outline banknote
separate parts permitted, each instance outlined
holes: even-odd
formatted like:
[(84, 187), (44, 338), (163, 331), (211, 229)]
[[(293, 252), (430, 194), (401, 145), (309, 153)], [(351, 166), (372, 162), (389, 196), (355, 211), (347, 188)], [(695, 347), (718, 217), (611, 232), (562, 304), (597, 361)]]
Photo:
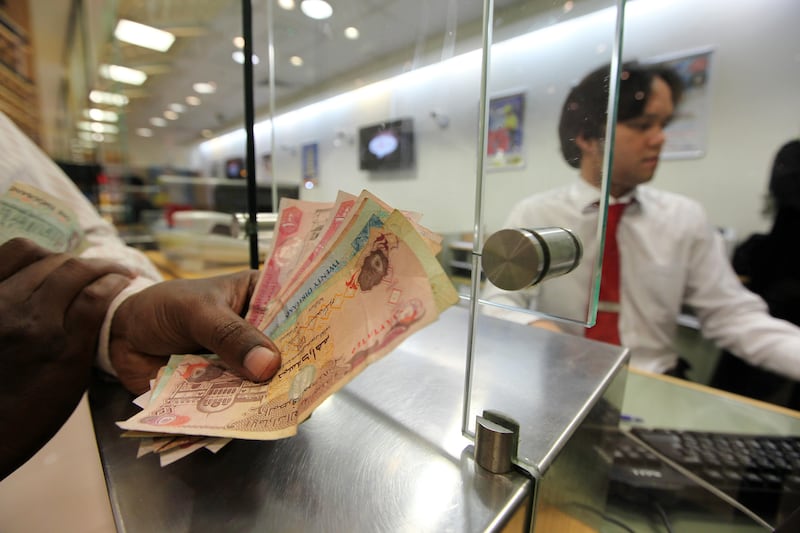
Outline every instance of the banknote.
[[(300, 253), (303, 258), (302, 262), (295, 263), (292, 269), (282, 269), (286, 272), (292, 272), (288, 279), (282, 277), (275, 283), (259, 283), (252, 299), (247, 319), (261, 330), (268, 330), (279, 312), (284, 307), (287, 296), (296, 291), (299, 285), (309, 278), (311, 270), (317, 266), (336, 243), (344, 230), (350, 227), (360, 213), (364, 200), (369, 199), (383, 209), (378, 216), (386, 216), (392, 210), (391, 206), (367, 190), (363, 190), (357, 198), (340, 190), (326, 229), (322, 232), (305, 233), (301, 230), (293, 232), (296, 237), (306, 243)], [(423, 238), (435, 256), (441, 249), (441, 236), (419, 224), (420, 213), (408, 211), (401, 211)], [(279, 255), (280, 247), (273, 246), (271, 257), (267, 260), (262, 279), (278, 279), (270, 271), (274, 256)], [(293, 200), (293, 208), (308, 211), (313, 208), (313, 202)]]
[(276, 295), (290, 279), (295, 278), (304, 267), (303, 263), (315, 256), (315, 251), (325, 246), (327, 241), (346, 217), (355, 202), (355, 196), (340, 191), (334, 203), (311, 202), (285, 198), (281, 200), (277, 229), (274, 235), (270, 254), (266, 260), (253, 296), (251, 300), (246, 318), (249, 322), (257, 326), (262, 323), (269, 304)]
[(25, 237), (54, 252), (70, 252), (79, 254), (85, 246), (84, 234), (76, 214), (59, 199), (33, 186), (16, 181), (0, 198), (0, 244), (16, 237)]
[[(298, 425), (327, 397), (350, 381), (368, 365), (384, 356), (410, 335), (434, 321), (442, 310), (458, 301), (458, 295), (425, 241), (407, 218), (399, 211), (393, 211), (378, 224), (363, 220), (348, 238), (339, 238), (334, 254), (345, 254), (341, 250), (357, 244), (356, 253), (316, 287), (310, 303), (296, 308), (294, 322), (272, 338), (283, 354), (282, 366), (271, 381), (260, 384), (251, 383), (232, 372), (214, 356), (174, 356), (169, 363), (171, 371), (163, 372), (150, 403), (144, 411), (117, 425), (127, 430), (187, 435), (253, 439), (276, 439), (295, 435)], [(367, 212), (381, 212), (381, 208), (365, 200)]]

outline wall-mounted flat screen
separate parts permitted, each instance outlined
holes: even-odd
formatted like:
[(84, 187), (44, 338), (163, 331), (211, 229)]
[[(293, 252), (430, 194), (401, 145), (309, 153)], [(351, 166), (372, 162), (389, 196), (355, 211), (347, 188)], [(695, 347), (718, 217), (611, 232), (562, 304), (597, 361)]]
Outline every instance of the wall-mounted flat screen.
[(370, 171), (393, 170), (410, 168), (414, 166), (414, 141), (413, 120), (409, 118), (404, 118), (359, 128), (359, 149), (360, 169)]
[(247, 174), (244, 158), (232, 158), (225, 161), (225, 177), (232, 179), (237, 179), (246, 178)]

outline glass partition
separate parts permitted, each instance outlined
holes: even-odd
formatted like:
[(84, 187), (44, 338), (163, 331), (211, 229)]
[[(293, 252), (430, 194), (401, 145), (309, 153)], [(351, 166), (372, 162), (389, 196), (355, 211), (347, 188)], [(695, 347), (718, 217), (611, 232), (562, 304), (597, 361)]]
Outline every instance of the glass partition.
[[(601, 113), (615, 113), (608, 105), (615, 95), (624, 2), (605, 0), (576, 2), (529, 2), (494, 8), (486, 100), (486, 135), (481, 220), (475, 231), (484, 238), (476, 238), (475, 254), (481, 254), (483, 244), (497, 231), (506, 228), (530, 230), (540, 235), (544, 228), (564, 228), (579, 241), (580, 261), (570, 271), (525, 288), (499, 289), (491, 275), (480, 283), (481, 312), (526, 323), (542, 315), (559, 321), (561, 329), (582, 333), (583, 324), (594, 324), (597, 301), (606, 195), (602, 182), (607, 175), (606, 164), (609, 160), (605, 145), (598, 166), (602, 176), (593, 192), (580, 191), (581, 199), (575, 199), (575, 184), (582, 181), (572, 154), (564, 151), (564, 145), (575, 142), (571, 133), (560, 133), (566, 98), (582, 78), (597, 69), (603, 69), (608, 77), (608, 95), (596, 94), (594, 106)], [(529, 264), (516, 264), (519, 268), (535, 270), (537, 257)], [(610, 138), (614, 131), (600, 124), (601, 134)], [(580, 120), (586, 120), (586, 112), (578, 111)]]

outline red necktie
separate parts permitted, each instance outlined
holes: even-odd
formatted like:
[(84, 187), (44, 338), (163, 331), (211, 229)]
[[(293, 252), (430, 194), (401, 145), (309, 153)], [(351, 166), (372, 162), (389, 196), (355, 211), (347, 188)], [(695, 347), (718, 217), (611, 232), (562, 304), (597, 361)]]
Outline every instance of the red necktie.
[(606, 229), (597, 317), (595, 326), (586, 330), (586, 337), (592, 339), (620, 346), (620, 340), (618, 324), (620, 295), (620, 261), (619, 250), (616, 236), (618, 224), (628, 203), (618, 203), (608, 206)]

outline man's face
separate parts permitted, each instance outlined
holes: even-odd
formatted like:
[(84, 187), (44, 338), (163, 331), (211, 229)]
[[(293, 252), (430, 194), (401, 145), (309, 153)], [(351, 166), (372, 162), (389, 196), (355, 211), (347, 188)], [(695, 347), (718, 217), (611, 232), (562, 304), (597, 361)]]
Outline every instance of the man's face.
[(631, 190), (640, 184), (650, 181), (654, 175), (665, 139), (664, 130), (672, 118), (674, 109), (671, 91), (668, 85), (663, 79), (657, 77), (653, 80), (649, 97), (642, 115), (616, 124), (612, 177), (612, 194), (618, 196)]

